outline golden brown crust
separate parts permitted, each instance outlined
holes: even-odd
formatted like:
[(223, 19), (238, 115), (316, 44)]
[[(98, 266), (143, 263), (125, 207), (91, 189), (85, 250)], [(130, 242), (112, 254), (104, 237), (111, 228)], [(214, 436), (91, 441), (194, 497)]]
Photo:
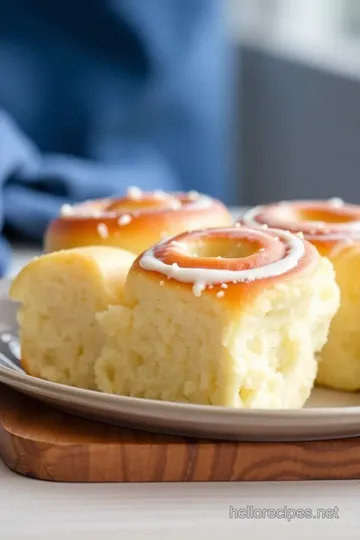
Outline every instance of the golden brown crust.
[(136, 197), (127, 196), (122, 198), (105, 199), (89, 201), (76, 205), (71, 208), (50, 223), (45, 236), (45, 251), (50, 252), (68, 248), (89, 245), (103, 245), (120, 247), (138, 254), (165, 237), (173, 236), (185, 230), (215, 226), (229, 226), (232, 222), (231, 214), (221, 202), (198, 194), (163, 194), (159, 195), (155, 193), (143, 193)]
[(104, 284), (109, 295), (117, 301), (121, 301), (123, 296), (123, 290), (128, 271), (135, 258), (134, 254), (126, 250), (104, 246), (88, 246), (76, 248), (49, 253), (35, 258), (22, 268), (20, 272), (16, 275), (11, 284), (9, 294), (13, 300), (23, 302), (29, 289), (38, 275), (44, 275), (45, 272), (53, 267), (62, 265), (66, 268), (72, 269), (69, 263), (79, 262), (82, 265), (83, 271), (88, 276), (95, 273)]

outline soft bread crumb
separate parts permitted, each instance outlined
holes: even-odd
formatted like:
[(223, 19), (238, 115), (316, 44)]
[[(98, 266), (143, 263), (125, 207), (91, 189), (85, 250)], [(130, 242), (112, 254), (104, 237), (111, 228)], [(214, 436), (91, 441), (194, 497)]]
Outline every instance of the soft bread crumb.
[(318, 267), (304, 276), (285, 280), (260, 292), (252, 302), (235, 304), (207, 295), (200, 298), (187, 288), (175, 287), (167, 281), (160, 288), (158, 280), (152, 280), (148, 275), (130, 271), (126, 288), (128, 303), (125, 318), (123, 308), (114, 308), (101, 314), (98, 319), (107, 339), (95, 367), (97, 384), (100, 391), (145, 398), (244, 408), (299, 408), (304, 405), (313, 387), (317, 371), (316, 352), (320, 351), (326, 341), (331, 320), (339, 306), (339, 293), (331, 263), (322, 258)]
[(360, 306), (360, 283), (359, 279), (360, 269), (360, 244), (349, 246), (346, 242), (338, 245), (330, 252), (329, 256), (334, 265), (337, 280), (341, 293), (341, 302), (340, 307), (335, 317), (332, 321), (328, 340), (319, 357), (319, 370), (316, 383), (333, 389), (345, 391), (360, 391), (360, 335), (359, 328)]
[(120, 249), (107, 247), (87, 247), (62, 251), (42, 256), (28, 264), (13, 281), (10, 292), (12, 299), (21, 303), (18, 315), (23, 367), (31, 375), (59, 383), (92, 389), (96, 388), (93, 370), (94, 362), (100, 351), (103, 343), (103, 336), (96, 319), (96, 313), (107, 309), (110, 304), (121, 304), (124, 300), (124, 286), (127, 273), (136, 256)]

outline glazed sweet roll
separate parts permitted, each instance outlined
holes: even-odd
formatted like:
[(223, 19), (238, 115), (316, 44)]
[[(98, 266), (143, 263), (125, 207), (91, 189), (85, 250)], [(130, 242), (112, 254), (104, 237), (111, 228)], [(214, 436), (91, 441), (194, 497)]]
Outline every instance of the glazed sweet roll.
[(44, 255), (29, 263), (18, 275), (12, 283), (10, 294), (13, 300), (19, 302), (18, 319), (20, 330), (21, 360), (23, 367), (28, 374), (51, 381), (84, 388), (95, 389), (93, 365), (102, 348), (102, 335), (95, 317), (96, 313), (107, 309), (110, 304), (121, 304), (124, 299), (124, 285), (128, 271), (135, 258), (133, 254), (120, 249), (105, 247), (85, 247)]
[(99, 200), (93, 200), (72, 206), (66, 205), (62, 208), (61, 215), (50, 223), (45, 235), (45, 252), (51, 252), (63, 249), (88, 245), (104, 245), (120, 247), (136, 254), (140, 253), (163, 238), (170, 237), (187, 230), (199, 228), (229, 226), (232, 222), (232, 216), (226, 207), (220, 202), (210, 197), (195, 192), (181, 193), (167, 193), (160, 191), (145, 193), (134, 187), (129, 189), (125, 197)]
[(316, 353), (326, 341), (330, 322), (338, 307), (339, 293), (331, 263), (320, 256), (314, 247), (300, 237), (282, 231), (241, 228), (218, 228), (185, 233), (156, 245), (138, 257), (130, 269), (125, 289), (126, 307), (114, 307), (99, 316), (99, 322), (106, 336), (104, 348), (95, 366), (96, 379), (99, 389), (105, 392), (155, 399), (244, 408), (298, 408), (303, 406), (310, 394), (317, 371)]
[(360, 286), (358, 277), (360, 273), (360, 206), (346, 203), (336, 198), (324, 201), (305, 201), (285, 202), (257, 207), (247, 212), (240, 222), (250, 226), (266, 225), (304, 234), (305, 238), (315, 246), (321, 255), (326, 256), (333, 264), (341, 294), (340, 307), (331, 325), (328, 340), (321, 352), (317, 380), (317, 384), (340, 390), (353, 391), (360, 390)]

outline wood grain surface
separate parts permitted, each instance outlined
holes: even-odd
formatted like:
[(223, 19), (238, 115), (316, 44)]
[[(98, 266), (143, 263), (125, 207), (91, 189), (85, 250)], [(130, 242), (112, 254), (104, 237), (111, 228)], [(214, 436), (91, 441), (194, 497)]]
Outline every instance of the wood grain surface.
[(228, 442), (199, 440), (161, 435), (119, 428), (74, 417), (22, 395), (0, 384), (0, 453), (6, 465), (15, 472), (38, 479), (62, 482), (197, 482), (220, 481), (250, 481), (336, 479), (360, 479), (360, 438), (311, 442), (256, 442)]

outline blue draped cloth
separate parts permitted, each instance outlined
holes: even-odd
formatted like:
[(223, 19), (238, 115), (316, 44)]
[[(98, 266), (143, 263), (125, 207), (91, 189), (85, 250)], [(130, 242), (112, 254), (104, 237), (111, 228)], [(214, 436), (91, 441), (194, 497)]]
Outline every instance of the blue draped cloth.
[[(70, 0), (14, 0), (0, 4), (0, 234), (4, 226), (15, 235), (41, 242), (47, 223), (58, 213), (60, 205), (90, 198), (122, 194), (130, 184), (145, 189), (183, 190), (193, 189), (207, 193), (230, 204), (234, 196), (230, 175), (230, 147), (233, 112), (231, 52), (227, 39), (222, 0), (88, 0), (83, 2)], [(9, 250), (4, 236), (0, 236), (0, 275), (4, 275), (9, 259)]]

